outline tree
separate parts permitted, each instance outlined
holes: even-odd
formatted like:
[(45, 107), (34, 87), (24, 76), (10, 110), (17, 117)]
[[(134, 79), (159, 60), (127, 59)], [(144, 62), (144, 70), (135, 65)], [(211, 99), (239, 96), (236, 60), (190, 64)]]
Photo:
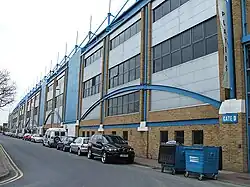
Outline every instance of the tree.
[(14, 100), (16, 93), (16, 85), (15, 83), (11, 81), (10, 77), (10, 73), (6, 70), (1, 70), (0, 73), (0, 108), (2, 108), (14, 102)]

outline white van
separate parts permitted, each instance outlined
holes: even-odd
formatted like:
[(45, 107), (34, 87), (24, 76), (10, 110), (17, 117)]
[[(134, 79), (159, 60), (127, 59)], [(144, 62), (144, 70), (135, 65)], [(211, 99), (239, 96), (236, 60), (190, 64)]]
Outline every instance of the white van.
[(46, 131), (43, 141), (43, 146), (54, 147), (56, 147), (57, 143), (60, 141), (61, 137), (67, 136), (67, 132), (66, 129), (62, 128), (50, 128)]

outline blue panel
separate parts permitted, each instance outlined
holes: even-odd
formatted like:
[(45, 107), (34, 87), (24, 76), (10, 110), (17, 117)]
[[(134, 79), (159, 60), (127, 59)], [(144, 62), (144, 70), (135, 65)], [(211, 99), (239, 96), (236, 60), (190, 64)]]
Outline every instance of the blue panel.
[(214, 125), (219, 124), (219, 119), (199, 119), (195, 120), (186, 120), (178, 121), (162, 122), (147, 122), (147, 126), (150, 127), (156, 127), (173, 126), (185, 126), (189, 125), (187, 126), (194, 125)]
[(39, 114), (39, 126), (42, 126), (44, 121), (44, 112), (45, 108), (43, 107), (45, 107), (45, 103), (46, 89), (46, 82), (43, 82), (42, 86), (41, 87), (41, 93), (40, 100), (39, 111), (40, 109)]
[(75, 121), (76, 119), (77, 111), (78, 99), (79, 81), (80, 62), (80, 49), (79, 51), (75, 53), (69, 61), (68, 64), (67, 86), (66, 91), (66, 97), (65, 114), (64, 121)]
[(248, 43), (250, 42), (250, 35), (247, 35), (242, 37), (242, 42), (243, 44)]

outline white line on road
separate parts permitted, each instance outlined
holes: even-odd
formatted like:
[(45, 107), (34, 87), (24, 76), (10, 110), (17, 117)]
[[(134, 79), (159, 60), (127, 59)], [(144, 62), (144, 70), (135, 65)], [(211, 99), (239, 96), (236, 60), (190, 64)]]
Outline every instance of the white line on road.
[(0, 186), (13, 182), (21, 178), (22, 176), (23, 178), (23, 173), (17, 166), (13, 161), (9, 155), (5, 150), (3, 146), (1, 145), (0, 145), (5, 155), (8, 159), (12, 168), (15, 173), (15, 176), (14, 176), (10, 178), (0, 182)]

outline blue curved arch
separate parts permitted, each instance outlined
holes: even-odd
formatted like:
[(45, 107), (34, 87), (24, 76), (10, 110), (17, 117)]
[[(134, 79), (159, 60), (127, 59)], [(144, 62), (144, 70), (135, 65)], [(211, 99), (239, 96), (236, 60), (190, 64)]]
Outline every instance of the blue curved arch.
[(47, 116), (44, 122), (43, 126), (45, 126), (49, 118), (52, 114), (56, 114), (61, 124), (62, 120), (62, 119), (60, 115), (57, 111), (53, 110), (51, 111), (50, 112)]
[(154, 90), (167, 92), (179, 94), (185, 96), (190, 97), (203, 102), (205, 103), (209, 103), (210, 104), (216, 108), (219, 108), (221, 104), (221, 102), (201, 94), (190, 91), (180, 88), (162, 85), (134, 85), (132, 86), (124, 87), (111, 92), (107, 94), (100, 99), (98, 100), (81, 116), (80, 121), (85, 119), (90, 112), (102, 102), (116, 95), (127, 92), (131, 91), (146, 90)]

